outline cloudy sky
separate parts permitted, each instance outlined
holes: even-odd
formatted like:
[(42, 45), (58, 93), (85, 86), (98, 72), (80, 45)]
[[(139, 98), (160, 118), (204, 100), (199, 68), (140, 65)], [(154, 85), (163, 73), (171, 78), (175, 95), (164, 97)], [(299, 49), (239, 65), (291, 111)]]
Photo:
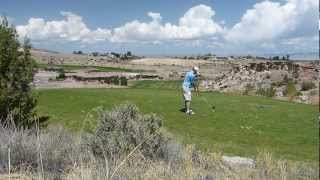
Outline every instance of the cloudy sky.
[(320, 3), (316, 0), (238, 0), (197, 0), (141, 0), (137, 1), (125, 0), (110, 1), (106, 0), (57, 0), (53, 1), (33, 0), (26, 1), (16, 0), (1, 0), (0, 13), (5, 14), (16, 27), (20, 38), (27, 36), (35, 47), (67, 52), (75, 50), (92, 51), (116, 51), (121, 52), (129, 50), (141, 55), (169, 55), (211, 53), (226, 55), (237, 54), (298, 53), (318, 52), (319, 46), (319, 12), (318, 7)]

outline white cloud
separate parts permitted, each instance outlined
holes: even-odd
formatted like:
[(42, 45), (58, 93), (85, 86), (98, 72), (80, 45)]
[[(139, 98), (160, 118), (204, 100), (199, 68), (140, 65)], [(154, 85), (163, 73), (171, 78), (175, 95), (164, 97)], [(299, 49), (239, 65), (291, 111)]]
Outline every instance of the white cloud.
[(179, 25), (178, 29), (183, 33), (185, 37), (190, 39), (194, 38), (198, 38), (202, 36), (215, 35), (219, 33), (222, 33), (223, 29), (223, 27), (217, 23), (212, 19), (214, 17), (215, 13), (212, 9), (211, 7), (203, 5), (199, 5), (194, 7), (187, 11), (184, 15), (179, 21)]
[(150, 41), (150, 42), (162, 40), (165, 38), (161, 32), (162, 28), (160, 22), (162, 18), (159, 13), (148, 12), (148, 16), (152, 18), (152, 20), (151, 21), (146, 23), (135, 20), (124, 25), (113, 30), (113, 35), (111, 38), (111, 42), (123, 42)]
[(90, 43), (94, 43), (103, 41), (107, 41), (111, 38), (112, 34), (111, 35), (111, 30), (107, 29), (99, 28), (96, 29), (98, 30), (91, 31), (83, 37), (82, 42)]
[(16, 27), (18, 34), (22, 37), (26, 36), (32, 40), (36, 41), (47, 40), (54, 40), (77, 41), (90, 42), (94, 42), (107, 39), (111, 34), (110, 30), (98, 28), (97, 30), (91, 31), (82, 20), (82, 17), (73, 13), (69, 12), (60, 12), (65, 18), (64, 20), (56, 21), (46, 21), (41, 18), (30, 18), (27, 25), (21, 25)]
[(101, 41), (108, 41), (121, 43), (124, 42), (149, 42), (154, 44), (158, 44), (162, 41), (179, 40), (194, 40), (203, 38), (207, 36), (212, 36), (217, 35), (223, 31), (223, 27), (214, 21), (213, 18), (215, 14), (211, 7), (203, 5), (199, 5), (189, 9), (179, 21), (178, 26), (170, 23), (162, 23), (162, 16), (158, 13), (150, 12), (147, 14), (152, 20), (148, 22), (141, 22), (137, 20), (132, 21), (125, 24), (112, 30), (101, 28), (91, 31), (83, 21), (81, 16), (75, 14), (70, 12), (61, 12), (65, 19), (58, 21), (46, 21), (41, 18), (30, 18), (27, 25), (23, 25), (17, 26), (17, 30), (20, 36), (22, 37), (26, 36), (35, 41), (48, 40), (80, 41), (87, 43), (95, 43)]
[(183, 17), (180, 18), (178, 26), (170, 23), (161, 24), (162, 17), (159, 13), (155, 13), (149, 12), (148, 14), (152, 19), (152, 21), (146, 23), (137, 21), (137, 20), (128, 23), (123, 26), (114, 29), (113, 35), (112, 42), (125, 42), (148, 41), (152, 42), (156, 41), (181, 40), (198, 39), (202, 38), (206, 36), (211, 36), (216, 35), (222, 32), (223, 28), (217, 23), (213, 20), (214, 12), (211, 7), (203, 5), (200, 5), (193, 7), (186, 12)]
[(61, 12), (61, 16), (65, 17), (61, 20), (47, 21), (42, 18), (30, 18), (26, 25), (17, 26), (18, 34), (22, 37), (27, 36), (35, 43), (46, 43), (59, 41), (66, 42), (75, 42), (81, 45), (90, 45), (101, 42), (124, 43), (128, 43), (137, 42), (141, 44), (146, 44), (161, 45), (174, 42), (175, 45), (185, 45), (195, 47), (206, 47), (228, 52), (237, 51), (245, 52), (249, 49), (255, 49), (263, 51), (276, 51), (280, 48), (293, 49), (306, 49), (310, 47), (314, 48), (319, 39), (311, 38), (318, 34), (319, 22), (318, 13), (318, 1), (314, 0), (281, 0), (281, 2), (275, 2), (267, 0), (256, 4), (252, 8), (247, 10), (239, 22), (229, 29), (225, 27), (225, 21), (215, 21), (215, 12), (211, 7), (201, 4), (193, 7), (186, 11), (176, 24), (170, 22), (166, 22), (160, 13), (148, 12), (149, 21), (144, 22), (137, 20), (133, 20), (113, 29), (104, 28), (90, 29), (83, 21), (82, 17), (76, 14), (69, 12)]
[(235, 42), (260, 42), (273, 40), (280, 37), (292, 35), (299, 33), (314, 33), (316, 29), (313, 29), (312, 23), (316, 25), (318, 19), (317, 15), (318, 11), (318, 1), (314, 0), (287, 0), (283, 5), (279, 2), (274, 2), (267, 0), (260, 3), (255, 4), (253, 8), (246, 11), (246, 13), (242, 16), (241, 21), (234, 26), (226, 35), (225, 37), (228, 41)]
[(314, 36), (307, 36), (295, 37), (281, 40), (279, 44), (281, 45), (279, 46), (287, 47), (291, 47), (295, 49), (295, 50), (312, 51), (318, 51), (319, 37), (320, 36), (316, 35)]
[(161, 13), (157, 13), (149, 12), (148, 15), (150, 17), (155, 21), (160, 21), (162, 18), (160, 14)]

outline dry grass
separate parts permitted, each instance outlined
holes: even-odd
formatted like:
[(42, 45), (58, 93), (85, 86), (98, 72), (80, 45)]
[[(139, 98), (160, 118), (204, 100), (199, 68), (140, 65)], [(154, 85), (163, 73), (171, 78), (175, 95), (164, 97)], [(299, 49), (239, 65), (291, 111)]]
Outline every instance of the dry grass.
[[(0, 179), (6, 179), (10, 177), (13, 179), (64, 179), (68, 180), (89, 179), (168, 179), (258, 179), (280, 179), (284, 180), (299, 179), (317, 179), (318, 171), (318, 165), (314, 163), (295, 162), (284, 160), (274, 160), (271, 154), (262, 151), (256, 159), (254, 166), (248, 165), (232, 165), (224, 161), (221, 153), (204, 153), (196, 150), (195, 146), (186, 146), (188, 147), (177, 146), (171, 149), (171, 158), (152, 160), (143, 156), (140, 150), (133, 151), (109, 163), (106, 158), (94, 155), (90, 149), (83, 147), (82, 140), (80, 135), (66, 135), (64, 131), (60, 128), (55, 128), (39, 134), (40, 142), (35, 135), (28, 131), (17, 130), (13, 131), (5, 128), (1, 128), (1, 145), (0, 152), (1, 156), (0, 160), (1, 174)], [(8, 151), (9, 147), (11, 149), (10, 154), (11, 169), (9, 174), (8, 164), (9, 160)], [(5, 139), (8, 139), (12, 136), (10, 145)], [(40, 152), (42, 155), (40, 159)]]

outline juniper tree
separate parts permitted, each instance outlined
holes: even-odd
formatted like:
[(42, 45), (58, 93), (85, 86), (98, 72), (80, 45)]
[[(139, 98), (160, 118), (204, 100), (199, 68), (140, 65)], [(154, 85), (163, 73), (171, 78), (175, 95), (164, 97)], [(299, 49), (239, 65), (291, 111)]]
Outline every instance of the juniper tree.
[(14, 27), (8, 24), (7, 18), (3, 17), (4, 18), (0, 18), (0, 122), (3, 124), (10, 124), (14, 123), (16, 126), (25, 127), (29, 127), (33, 124), (34, 120), (35, 111), (34, 109), (36, 105), (36, 99), (31, 90), (30, 84), (33, 80), (33, 71), (35, 63), (31, 57), (31, 53), (30, 52), (31, 46), (28, 40), (25, 40), (23, 44), (20, 44), (18, 40), (18, 35)]

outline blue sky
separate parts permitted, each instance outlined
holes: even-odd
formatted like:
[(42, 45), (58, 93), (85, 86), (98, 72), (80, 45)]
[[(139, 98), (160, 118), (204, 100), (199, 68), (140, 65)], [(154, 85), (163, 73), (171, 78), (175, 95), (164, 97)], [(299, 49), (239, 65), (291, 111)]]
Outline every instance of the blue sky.
[(0, 13), (7, 15), (16, 26), (20, 37), (28, 36), (35, 47), (67, 52), (75, 50), (92, 51), (124, 51), (129, 50), (142, 55), (161, 55), (211, 53), (222, 54), (249, 54), (304, 52), (318, 52), (318, 2), (311, 0), (280, 0), (268, 1), (246, 0), (237, 1), (227, 0), (202, 0), (198, 1), (192, 0), (141, 0), (137, 1), (129, 0), (108, 1), (104, 0), (93, 0), (89, 1), (81, 0), (59, 0), (51, 1), (31, 0), (27, 1), (15, 0), (2, 0), (0, 9)]

